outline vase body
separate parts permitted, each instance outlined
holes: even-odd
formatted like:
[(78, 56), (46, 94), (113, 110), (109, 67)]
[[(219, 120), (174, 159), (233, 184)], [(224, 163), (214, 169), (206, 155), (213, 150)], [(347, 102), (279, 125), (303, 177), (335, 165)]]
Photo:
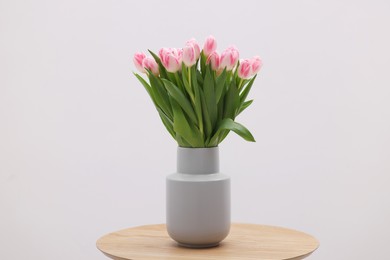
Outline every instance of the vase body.
[(228, 234), (230, 229), (230, 176), (219, 172), (219, 147), (207, 148), (186, 148), (178, 147), (177, 156), (177, 172), (167, 176), (166, 183), (166, 222), (168, 234), (173, 239), (183, 246), (190, 247), (210, 247), (218, 245)]

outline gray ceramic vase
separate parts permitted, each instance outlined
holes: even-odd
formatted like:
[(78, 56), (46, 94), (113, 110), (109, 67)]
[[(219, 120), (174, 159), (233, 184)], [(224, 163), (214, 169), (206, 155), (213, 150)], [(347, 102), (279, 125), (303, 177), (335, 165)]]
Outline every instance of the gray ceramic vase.
[(177, 156), (177, 172), (167, 176), (166, 183), (166, 214), (167, 230), (171, 238), (178, 242), (180, 246), (202, 248), (216, 246), (228, 235), (230, 228), (230, 177), (219, 172), (219, 147), (207, 148), (186, 148), (178, 147)]

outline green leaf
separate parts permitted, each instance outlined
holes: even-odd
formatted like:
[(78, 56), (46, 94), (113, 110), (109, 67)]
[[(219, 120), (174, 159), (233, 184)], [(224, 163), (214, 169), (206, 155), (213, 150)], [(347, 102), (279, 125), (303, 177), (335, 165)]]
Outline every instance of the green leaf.
[(215, 94), (215, 84), (214, 79), (210, 66), (206, 66), (206, 74), (205, 76), (203, 90), (208, 111), (210, 118), (211, 123), (213, 128), (215, 127), (217, 119), (217, 106)]
[(204, 147), (204, 142), (203, 137), (200, 132), (191, 122), (187, 120), (182, 109), (178, 103), (172, 98), (171, 101), (174, 115), (174, 119), (173, 126), (175, 132), (179, 135), (192, 147)]
[(238, 111), (236, 116), (238, 115), (253, 103), (253, 100), (248, 100), (250, 101), (247, 101), (243, 103), (242, 104)]
[(140, 74), (135, 73), (134, 74), (141, 83), (144, 86), (152, 100), (155, 106), (164, 125), (173, 138), (175, 139), (175, 133), (173, 129), (173, 123), (172, 121), (173, 115), (171, 115), (171, 118), (164, 112), (154, 100), (154, 99), (151, 86), (139, 75)]
[(172, 83), (178, 86), (179, 86), (176, 80), (175, 73), (169, 72), (167, 70), (167, 80), (171, 81)]
[[(201, 101), (200, 90), (197, 81), (196, 77), (192, 77), (192, 87), (194, 91), (194, 100), (195, 112), (197, 116), (198, 120), (198, 125), (201, 133), (203, 134), (204, 132), (203, 126), (202, 109)], [(196, 75), (197, 68), (194, 66), (191, 68), (191, 71), (192, 75)]]
[(205, 75), (205, 70), (207, 58), (204, 54), (202, 49), (200, 56), (200, 60), (201, 74), (204, 75)]
[(164, 105), (164, 102), (163, 102), (161, 97), (156, 90), (156, 89), (151, 87), (141, 76), (136, 73), (133, 73), (142, 84), (147, 91), (153, 103), (158, 111), (162, 110), (164, 114), (171, 120), (173, 119), (173, 115), (171, 109), (170, 103)]
[(203, 88), (204, 81), (202, 75), (199, 70), (196, 70), (196, 72), (198, 84), (200, 87), (201, 88)]
[(165, 79), (162, 79), (163, 82), (167, 90), (172, 97), (180, 106), (189, 117), (192, 121), (193, 123), (197, 124), (197, 118), (193, 109), (190, 102), (180, 90), (180, 89), (171, 82)]
[(255, 140), (249, 130), (242, 125), (236, 122), (229, 118), (226, 118), (219, 123), (218, 129), (217, 131), (209, 143), (213, 143), (217, 142), (220, 132), (224, 130), (229, 130), (233, 131), (247, 141), (255, 142)]
[(139, 74), (135, 73), (134, 74), (144, 87), (148, 93), (154, 104), (156, 105), (153, 95), (151, 88), (151, 87)]
[(176, 140), (179, 146), (182, 147), (191, 147), (191, 145), (183, 139), (180, 135), (176, 133)]
[(224, 118), (230, 118), (234, 119), (234, 117), (240, 105), (240, 99), (238, 90), (235, 84), (232, 82), (225, 96), (224, 113), (223, 119)]
[(173, 138), (176, 139), (176, 135), (173, 127), (173, 123), (169, 117), (159, 108), (157, 107), (158, 112), (163, 123), (166, 128)]
[(248, 83), (243, 89), (240, 95), (240, 99), (241, 103), (243, 103), (247, 97), (257, 75), (255, 75)]
[(167, 115), (172, 119), (173, 117), (171, 105), (169, 101), (169, 97), (167, 92), (163, 84), (160, 80), (160, 79), (155, 76), (151, 73), (149, 73), (149, 78), (152, 92), (156, 102), (158, 105), (164, 112)]
[(182, 78), (185, 89), (187, 93), (191, 98), (192, 100), (194, 99), (194, 95), (192, 89), (191, 90), (191, 85), (192, 79), (190, 82), (190, 74), (188, 73), (188, 69), (183, 62), (182, 67)]
[(216, 82), (215, 94), (216, 96), (216, 101), (218, 104), (220, 100), (223, 93), (224, 88), (225, 86), (227, 73), (226, 72), (226, 67), (221, 74), (217, 77)]
[(221, 121), (223, 117), (224, 113), (224, 105), (225, 101), (224, 98), (221, 98), (220, 102), (218, 104), (218, 111), (217, 122)]
[(175, 79), (177, 84), (181, 91), (184, 91), (184, 87), (182, 78), (180, 77), (178, 72), (176, 72), (175, 74), (174, 72)]
[(210, 119), (210, 118), (207, 107), (205, 98), (202, 89), (199, 89), (200, 98), (202, 106), (203, 119), (205, 131), (205, 139), (207, 139), (211, 138), (212, 130), (212, 125)]

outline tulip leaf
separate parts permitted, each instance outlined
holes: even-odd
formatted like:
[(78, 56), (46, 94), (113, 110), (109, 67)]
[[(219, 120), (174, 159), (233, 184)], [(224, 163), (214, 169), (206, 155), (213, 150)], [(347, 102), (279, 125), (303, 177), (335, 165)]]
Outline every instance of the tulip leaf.
[(202, 106), (204, 126), (205, 130), (205, 133), (206, 139), (211, 137), (212, 131), (212, 127), (210, 118), (207, 107), (205, 98), (202, 89), (199, 89), (199, 92)]
[(253, 103), (253, 100), (251, 100), (243, 102), (237, 113), (237, 115), (238, 115)]
[(176, 82), (179, 87), (181, 91), (184, 91), (184, 87), (183, 83), (184, 84), (182, 79), (183, 78), (179, 77), (178, 73), (174, 73), (174, 75)]
[(191, 98), (191, 99), (195, 99), (193, 97), (193, 93), (191, 87), (190, 75), (189, 75), (187, 67), (186, 67), (183, 62), (182, 67), (182, 77), (184, 86), (187, 93)]
[(225, 96), (224, 113), (224, 118), (230, 118), (234, 119), (235, 113), (238, 108), (240, 104), (240, 101), (239, 92), (235, 84), (232, 82)]
[(173, 127), (173, 123), (172, 121), (161, 109), (157, 107), (158, 112), (163, 123), (166, 128), (173, 138), (174, 138), (174, 140), (176, 135)]
[(186, 119), (186, 117), (180, 105), (172, 98), (171, 100), (174, 116), (173, 128), (175, 132), (179, 135), (192, 147), (202, 147), (204, 146), (204, 142), (203, 137), (200, 132), (198, 128), (196, 128), (196, 126)]
[(148, 93), (154, 104), (156, 105), (151, 88), (151, 87), (139, 74), (135, 73), (134, 74), (144, 87)]
[(163, 84), (164, 82), (165, 87), (171, 96), (180, 106), (188, 116), (193, 123), (197, 124), (197, 118), (193, 109), (190, 102), (180, 90), (180, 89), (171, 82), (169, 80), (163, 79), (162, 78)]
[(222, 120), (224, 113), (224, 102), (225, 102), (224, 98), (221, 98), (220, 102), (218, 104), (218, 113), (217, 120), (218, 122)]
[(176, 81), (175, 73), (169, 72), (167, 70), (167, 77), (166, 79), (170, 81), (174, 84), (178, 86), (179, 86), (177, 82)]
[(223, 140), (218, 140), (220, 132), (224, 130), (234, 131), (237, 134), (243, 138), (247, 141), (255, 142), (255, 140), (253, 136), (247, 128), (229, 118), (226, 118), (220, 122), (218, 126), (217, 131), (213, 137), (210, 141), (210, 145), (212, 143), (218, 143)]
[[(202, 134), (203, 134), (204, 130), (203, 127), (202, 108), (201, 100), (200, 91), (196, 77), (192, 77), (192, 85), (194, 92), (194, 102), (195, 110), (196, 116), (197, 114), (199, 128)], [(194, 66), (192, 69), (191, 67), (192, 73), (191, 71), (192, 75), (196, 75), (196, 69)]]
[[(173, 116), (171, 111), (170, 117), (169, 115), (168, 117), (167, 112), (164, 112), (163, 111), (160, 104), (157, 102), (154, 96), (155, 96), (153, 92), (154, 92), (152, 88), (139, 74), (135, 73), (134, 74), (137, 78), (142, 84), (147, 91), (153, 102), (156, 108), (159, 112), (160, 114), (160, 111), (164, 113), (167, 118), (171, 120), (172, 120)], [(159, 95), (157, 98), (160, 101), (158, 102), (163, 102), (159, 99)], [(168, 110), (167, 107), (166, 110)], [(169, 106), (170, 108), (170, 103)], [(164, 121), (163, 123), (165, 124)]]
[(215, 127), (217, 118), (217, 106), (215, 94), (215, 85), (214, 78), (212, 74), (210, 66), (206, 66), (206, 74), (205, 76), (203, 90), (207, 106), (208, 111), (210, 118), (211, 123), (213, 128)]
[(204, 81), (201, 73), (197, 70), (196, 71), (196, 72), (198, 84), (200, 87), (203, 87)]
[(215, 90), (216, 94), (216, 101), (218, 104), (220, 100), (225, 86), (227, 73), (226, 72), (226, 67), (221, 74), (217, 77), (216, 82), (216, 86)]
[(255, 79), (257, 75), (255, 75), (247, 84), (243, 89), (240, 95), (240, 99), (241, 103), (243, 103), (247, 97)]
[(179, 146), (182, 147), (191, 147), (191, 145), (186, 141), (178, 134), (176, 132), (176, 138), (175, 138), (177, 141)]
[(175, 138), (175, 134), (173, 128), (172, 115), (171, 118), (158, 106), (154, 100), (154, 99), (151, 87), (150, 86), (141, 76), (136, 73), (133, 74), (139, 79), (139, 80), (145, 88), (149, 94), (157, 110), (164, 125), (173, 138)]
[(169, 97), (167, 92), (163, 84), (160, 79), (155, 76), (151, 73), (149, 73), (149, 79), (151, 87), (152, 92), (156, 102), (169, 118), (173, 118), (172, 110), (171, 105), (169, 101)]
[(200, 63), (201, 73), (203, 76), (203, 78), (205, 74), (205, 70), (207, 58), (203, 52), (203, 51), (202, 49), (200, 56)]

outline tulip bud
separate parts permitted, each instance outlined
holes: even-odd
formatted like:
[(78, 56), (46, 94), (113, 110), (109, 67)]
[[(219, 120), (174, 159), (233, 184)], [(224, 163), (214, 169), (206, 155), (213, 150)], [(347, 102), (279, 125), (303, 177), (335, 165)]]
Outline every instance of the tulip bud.
[(256, 57), (253, 57), (251, 61), (252, 63), (252, 75), (253, 75), (257, 74), (260, 70), (262, 66), (262, 61), (259, 56), (254, 56)]
[(181, 69), (182, 57), (182, 50), (178, 50), (174, 48), (162, 48), (159, 52), (159, 56), (163, 65), (169, 73), (170, 72), (175, 73)]
[(252, 64), (251, 60), (245, 59), (246, 60), (241, 60), (238, 69), (238, 77), (242, 78), (243, 79), (248, 79), (253, 75), (252, 72)]
[(211, 64), (211, 66), (212, 70), (217, 71), (219, 69), (220, 65), (220, 58), (218, 53), (214, 51), (215, 52), (213, 52), (209, 55), (207, 59), (206, 64)]
[(233, 46), (232, 46), (223, 51), (220, 58), (220, 69), (222, 69), (226, 68), (227, 71), (231, 71), (236, 65), (238, 61), (239, 57), (239, 53), (237, 49)]
[(193, 38), (186, 42), (186, 45), (189, 45), (193, 47), (195, 51), (195, 54), (196, 60), (199, 58), (200, 54), (200, 49), (199, 45), (195, 39)]
[(145, 73), (145, 70), (142, 64), (143, 64), (143, 61), (146, 57), (147, 56), (143, 53), (139, 52), (134, 54), (133, 61), (138, 71), (143, 72), (141, 73)]
[(203, 51), (204, 55), (207, 57), (216, 50), (217, 46), (217, 44), (215, 39), (211, 34), (206, 40), (204, 44)]
[(183, 49), (183, 59), (182, 57), (183, 62), (187, 67), (191, 67), (192, 66), (196, 63), (197, 59), (196, 56), (196, 52), (195, 48), (191, 45), (186, 45)]
[(144, 68), (150, 70), (154, 75), (158, 76), (159, 74), (159, 70), (158, 65), (154, 59), (155, 58), (150, 57), (146, 57), (143, 61), (142, 65), (143, 65)]

